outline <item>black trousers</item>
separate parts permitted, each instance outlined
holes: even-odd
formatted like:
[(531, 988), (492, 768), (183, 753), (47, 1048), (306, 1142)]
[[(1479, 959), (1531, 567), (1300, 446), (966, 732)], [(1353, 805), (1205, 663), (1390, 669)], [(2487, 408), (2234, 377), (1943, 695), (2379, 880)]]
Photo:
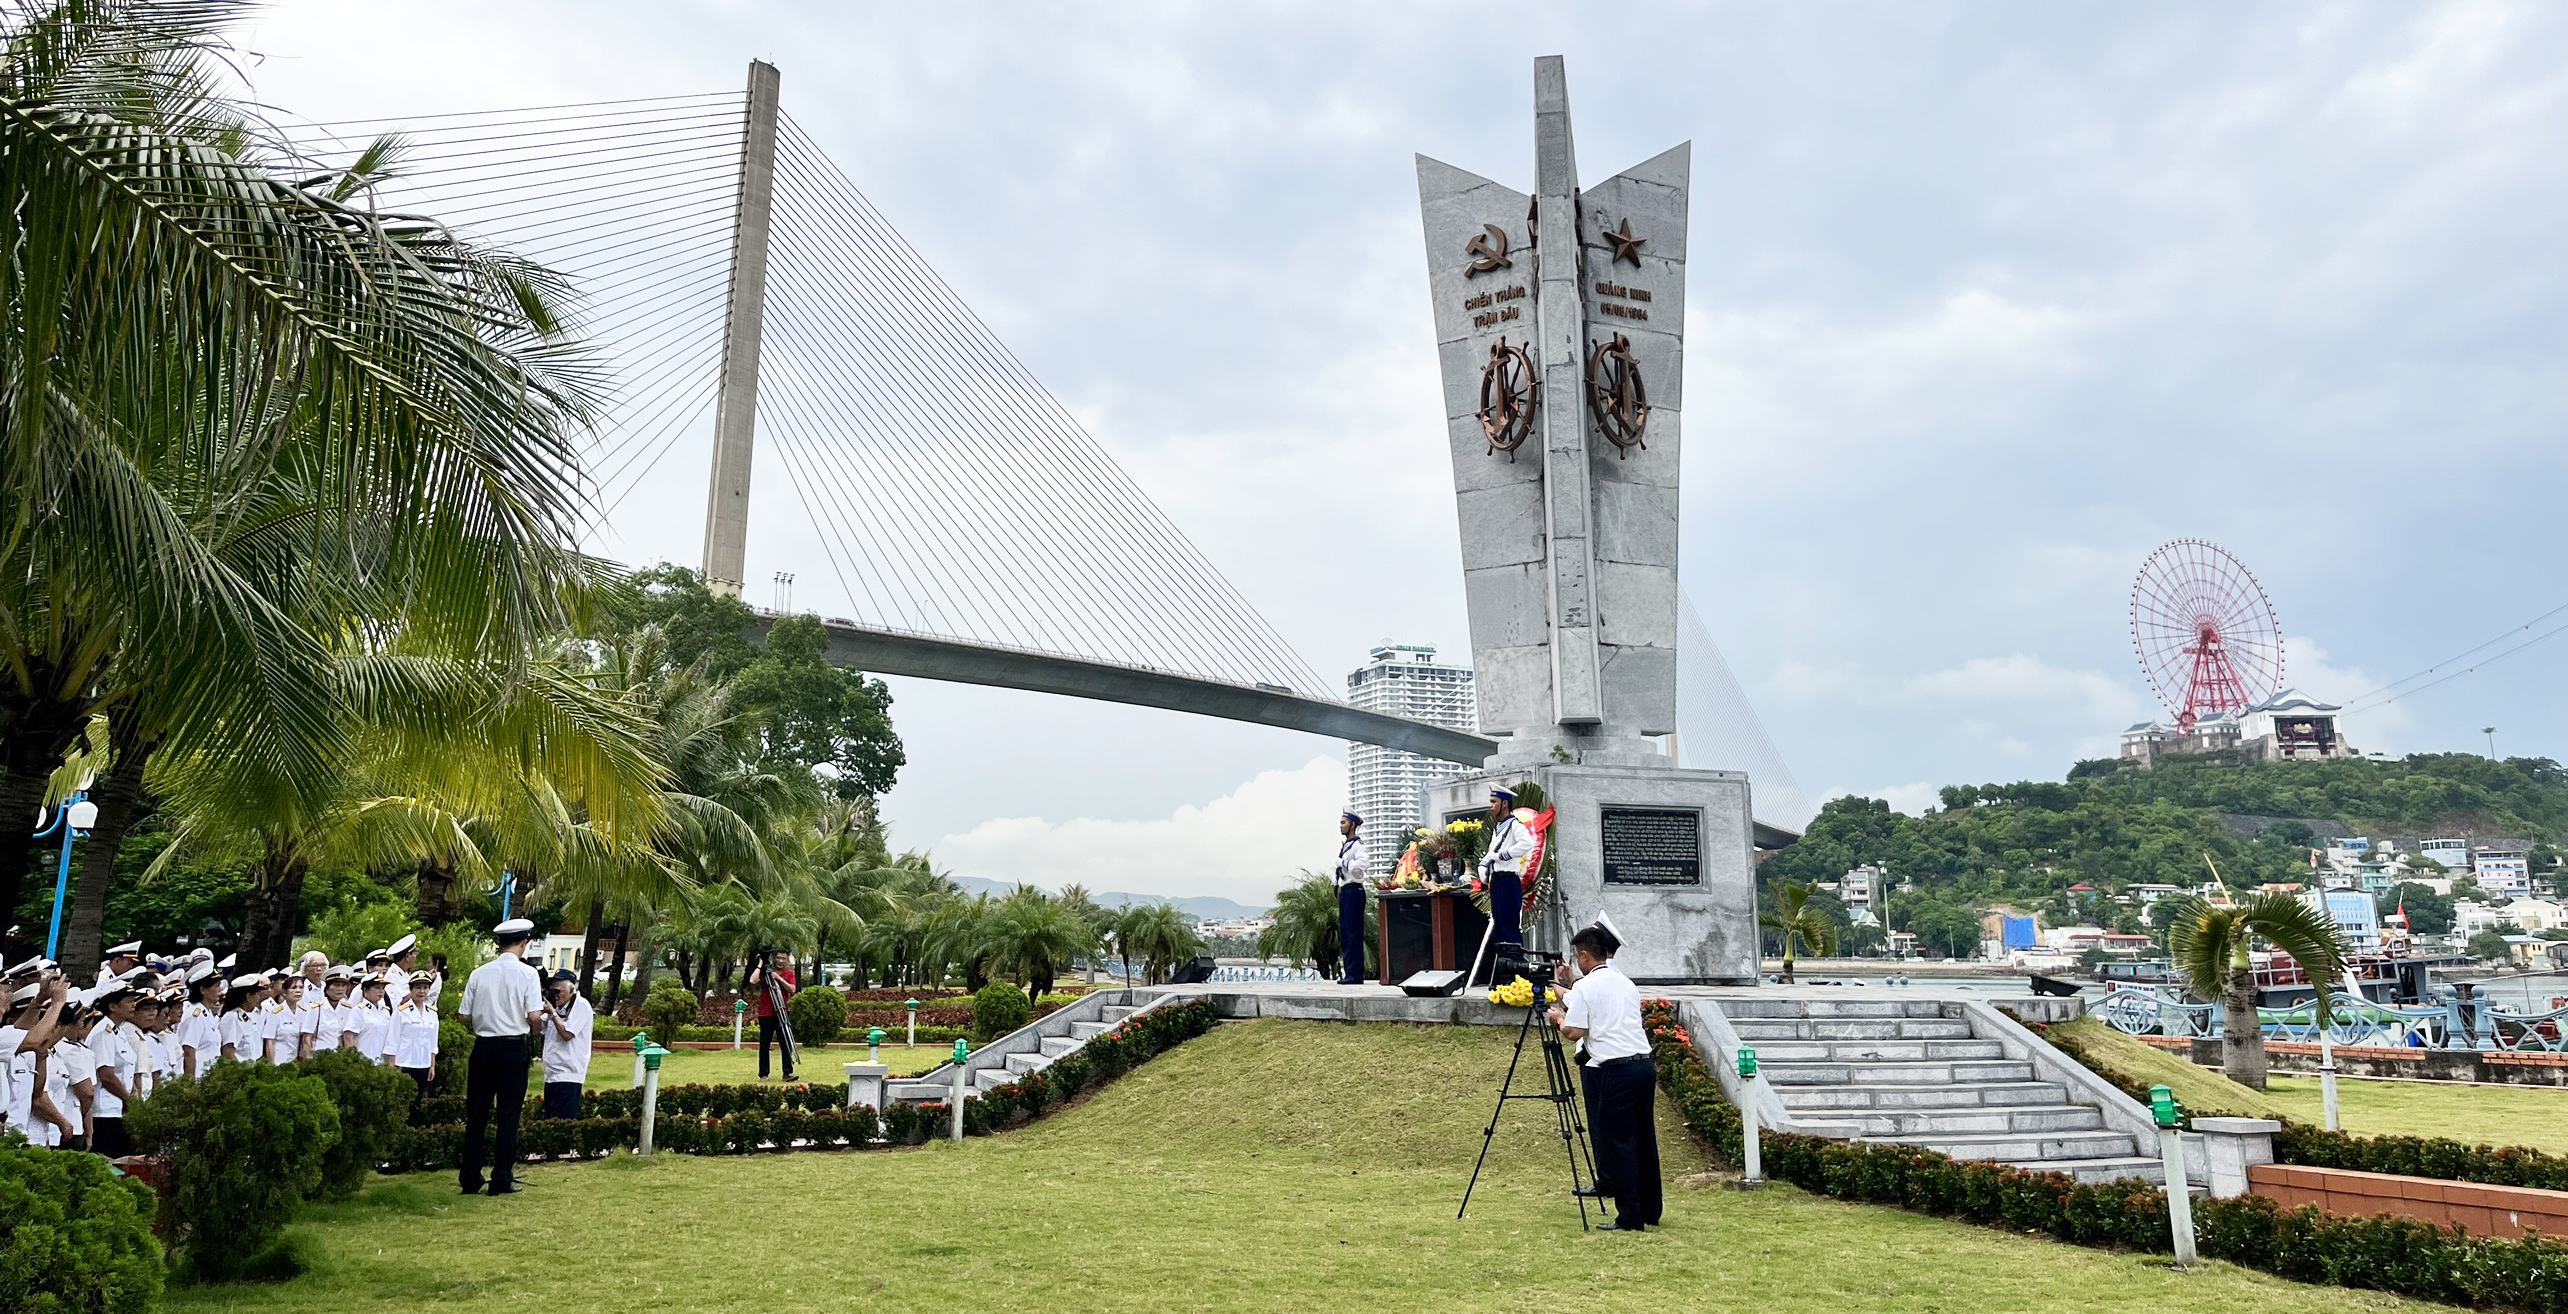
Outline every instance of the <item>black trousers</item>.
[(93, 1118), (88, 1131), (90, 1150), (110, 1159), (131, 1155), (132, 1149), (122, 1116)]
[[(1489, 886), (1492, 932), (1490, 938), (1493, 947), (1507, 944), (1522, 945), (1520, 922), (1523, 898), (1522, 876), (1518, 873), (1500, 871), (1491, 873)], [(1492, 981), (1493, 985), (1506, 983)]]
[[(520, 1123), (525, 1102), (530, 1060), (529, 1043), (525, 1036), (477, 1037), (468, 1060), (466, 1130), (459, 1167), (459, 1182), (466, 1192), (482, 1189), (485, 1152), (491, 1150), (490, 1186), (512, 1186)], [(497, 1125), (495, 1147), (486, 1138), (496, 1105)]]
[(1366, 898), (1362, 882), (1349, 882), (1338, 886), (1339, 918), (1339, 936), (1342, 955), (1341, 982), (1347, 984), (1361, 984), (1367, 981), (1364, 935)]
[(1589, 1110), (1601, 1189), (1617, 1201), (1617, 1223), (1627, 1226), (1658, 1225), (1662, 1214), (1662, 1187), (1654, 1121), (1655, 1070), (1651, 1058), (1640, 1054), (1581, 1069)]
[[(771, 1042), (782, 1053), (781, 1029), (775, 1016), (762, 1016), (757, 1019), (759, 1040), (759, 1078), (764, 1079), (769, 1076)], [(784, 1078), (791, 1081), (795, 1074), (793, 1070), (790, 1056), (786, 1054)]]
[(544, 1117), (558, 1119), (578, 1119), (581, 1115), (583, 1087), (581, 1082), (548, 1081), (543, 1084), (542, 1109)]

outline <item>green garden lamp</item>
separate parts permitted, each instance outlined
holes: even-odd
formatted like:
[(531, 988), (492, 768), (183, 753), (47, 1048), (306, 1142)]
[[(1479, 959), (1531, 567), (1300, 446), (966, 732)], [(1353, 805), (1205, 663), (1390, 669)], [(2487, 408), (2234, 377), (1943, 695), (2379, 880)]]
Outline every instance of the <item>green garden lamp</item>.
[(886, 1034), (883, 1028), (876, 1026), (868, 1028), (867, 1041), (869, 1048), (869, 1062), (879, 1062), (879, 1048)]
[(749, 1007), (745, 999), (734, 999), (734, 1051), (742, 1049), (742, 1035), (743, 1023)]
[(906, 1007), (908, 1011), (908, 1024), (907, 1047), (915, 1048), (915, 1036), (917, 1025), (917, 1014), (921, 1005), (918, 999), (913, 997), (906, 1000)]
[(638, 1029), (630, 1040), (634, 1051), (634, 1059), (632, 1079), (632, 1088), (639, 1089), (644, 1085), (645, 1077), (644, 1051), (653, 1044), (646, 1030)]
[(1738, 1075), (1743, 1078), (1754, 1078), (1758, 1071), (1757, 1057), (1754, 1048), (1742, 1045), (1737, 1052), (1737, 1067)]
[(953, 1087), (951, 1097), (951, 1120), (950, 1137), (955, 1144), (960, 1145), (964, 1134), (964, 1110), (967, 1092), (969, 1045), (964, 1037), (956, 1037), (953, 1049)]
[(1738, 1185), (1740, 1189), (1757, 1189), (1763, 1185), (1760, 1129), (1758, 1115), (1757, 1056), (1752, 1046), (1741, 1045), (1736, 1052), (1736, 1069), (1746, 1088), (1738, 1102), (1742, 1118), (1742, 1177)]
[(2181, 1127), (2182, 1110), (2168, 1086), (2159, 1083), (2150, 1089), (2150, 1108), (2159, 1133), (2162, 1174), (2178, 1268), (2190, 1269), (2196, 1262), (2196, 1241), (2190, 1206), (2190, 1194), (2185, 1186), (2187, 1175)]
[(2150, 1096), (2152, 1114), (2157, 1126), (2163, 1129), (2179, 1127), (2180, 1123), (2180, 1110), (2170, 1088), (2164, 1084), (2152, 1085)]

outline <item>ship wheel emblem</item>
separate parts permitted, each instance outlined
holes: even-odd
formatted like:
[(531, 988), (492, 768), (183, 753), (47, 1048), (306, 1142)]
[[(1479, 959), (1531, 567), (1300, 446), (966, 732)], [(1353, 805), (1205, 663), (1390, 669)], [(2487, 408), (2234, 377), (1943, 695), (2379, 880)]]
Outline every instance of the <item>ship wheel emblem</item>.
[(1587, 364), (1586, 377), (1589, 404), (1599, 430), (1618, 450), (1618, 460), (1634, 447), (1647, 448), (1641, 436), (1650, 412), (1639, 366), (1624, 335), (1616, 334), (1611, 341), (1599, 345), (1591, 354)]
[(1494, 345), (1482, 372), (1478, 417), (1492, 454), (1504, 451), (1512, 463), (1515, 453), (1529, 435), (1536, 404), (1538, 386), (1527, 351), (1502, 337)]

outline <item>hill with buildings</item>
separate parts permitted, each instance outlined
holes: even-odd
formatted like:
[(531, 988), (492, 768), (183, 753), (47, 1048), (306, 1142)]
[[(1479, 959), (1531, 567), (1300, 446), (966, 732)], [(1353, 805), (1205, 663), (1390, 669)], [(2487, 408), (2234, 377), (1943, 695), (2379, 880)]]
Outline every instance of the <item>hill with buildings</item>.
[[(2232, 889), (2312, 881), (2314, 868), (2337, 862), (2387, 895), (2399, 881), (2422, 875), (2476, 894), (2470, 874), (2449, 869), (2483, 848), (2511, 852), (2533, 883), (2558, 880), (2562, 837), (2568, 835), (2568, 771), (2547, 758), (2488, 759), (2464, 754), (2270, 763), (2210, 754), (2160, 760), (2153, 769), (2111, 760), (2078, 763), (2065, 782), (1959, 785), (1941, 790), (1942, 806), (1910, 818), (1877, 799), (1843, 796), (1824, 805), (1799, 842), (1772, 855), (1760, 869), (1767, 889), (1782, 880), (1825, 882), (1848, 896), (1827, 909), (1848, 924), (1849, 947), (1859, 952), (1883, 934), (1852, 911), (1869, 907), (1874, 883), (1891, 887), (1889, 926), (1916, 934), (1921, 952), (1967, 958), (1981, 944), (1985, 911), (2001, 905), (2040, 915), (2047, 925), (2091, 924), (2128, 933), (2152, 931), (2141, 886), (2190, 888), (2211, 878), (2210, 863)], [(1889, 876), (1886, 881), (1844, 878), (1866, 867)], [(2331, 844), (2357, 836), (2364, 845)]]

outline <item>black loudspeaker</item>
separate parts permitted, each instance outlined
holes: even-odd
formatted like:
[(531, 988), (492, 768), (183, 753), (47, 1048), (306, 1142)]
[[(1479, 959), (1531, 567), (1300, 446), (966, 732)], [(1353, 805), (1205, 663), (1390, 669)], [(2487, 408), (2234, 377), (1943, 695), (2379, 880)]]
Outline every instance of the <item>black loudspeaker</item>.
[(1415, 997), (1448, 997), (1459, 993), (1464, 987), (1467, 973), (1457, 970), (1444, 971), (1422, 970), (1411, 975), (1399, 984), (1405, 994)]
[(1208, 982), (1215, 971), (1216, 961), (1212, 956), (1198, 955), (1183, 967), (1178, 969), (1171, 979), (1171, 984), (1198, 984)]

